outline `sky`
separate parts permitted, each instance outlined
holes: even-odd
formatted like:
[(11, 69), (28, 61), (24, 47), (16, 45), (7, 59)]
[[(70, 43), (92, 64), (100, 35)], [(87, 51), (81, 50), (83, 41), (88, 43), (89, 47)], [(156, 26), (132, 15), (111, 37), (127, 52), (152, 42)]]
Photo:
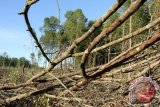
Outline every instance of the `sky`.
[[(11, 57), (15, 57), (19, 58), (21, 57), (25, 57), (30, 60), (30, 53), (38, 49), (34, 49), (34, 42), (32, 38), (29, 33), (25, 30), (27, 29), (23, 16), (18, 15), (18, 13), (22, 11), (24, 7), (26, 0), (1, 0), (0, 13), (0, 55), (2, 55), (5, 51)], [(95, 20), (101, 17), (116, 1), (117, 0), (59, 0), (59, 3), (61, 11), (61, 20), (62, 24), (65, 20), (64, 16), (67, 10), (74, 10), (80, 8), (88, 19), (89, 20)], [(39, 30), (42, 25), (43, 25), (43, 21), (45, 17), (55, 16), (58, 17), (58, 10), (56, 4), (56, 0), (40, 0), (39, 2), (32, 6), (29, 12), (29, 16), (32, 27), (34, 28), (37, 34), (37, 37), (40, 38), (41, 34)]]

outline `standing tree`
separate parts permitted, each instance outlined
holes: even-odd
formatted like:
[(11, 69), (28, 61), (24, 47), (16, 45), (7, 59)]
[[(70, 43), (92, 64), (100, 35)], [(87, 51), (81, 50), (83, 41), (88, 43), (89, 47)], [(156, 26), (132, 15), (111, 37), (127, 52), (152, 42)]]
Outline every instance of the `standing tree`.
[[(78, 38), (84, 33), (86, 29), (86, 25), (87, 19), (84, 15), (81, 9), (77, 9), (73, 11), (67, 11), (65, 15), (66, 20), (64, 24), (64, 36), (67, 38), (66, 41), (68, 44), (68, 46), (73, 43), (74, 40)], [(79, 52), (84, 51), (85, 46), (84, 48), (84, 46), (85, 42), (84, 42), (82, 43), (81, 43), (79, 47), (75, 50), (75, 52)], [(77, 63), (80, 63), (80, 58), (76, 57), (78, 58), (73, 58), (74, 68), (77, 68)]]

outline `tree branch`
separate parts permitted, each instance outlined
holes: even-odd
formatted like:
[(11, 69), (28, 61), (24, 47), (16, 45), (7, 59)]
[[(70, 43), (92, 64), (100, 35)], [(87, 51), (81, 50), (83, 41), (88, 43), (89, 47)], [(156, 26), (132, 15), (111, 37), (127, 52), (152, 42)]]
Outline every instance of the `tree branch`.
[(37, 46), (40, 50), (42, 54), (45, 58), (47, 61), (51, 63), (50, 59), (48, 57), (45, 53), (42, 47), (37, 38), (36, 34), (33, 30), (30, 23), (28, 16), (28, 12), (31, 6), (39, 1), (40, 0), (31, 0), (33, 1), (28, 1), (26, 4), (24, 9), (23, 12), (19, 13), (19, 15), (23, 15), (28, 29), (27, 31), (29, 31), (31, 35), (35, 41), (35, 42), (37, 45)]

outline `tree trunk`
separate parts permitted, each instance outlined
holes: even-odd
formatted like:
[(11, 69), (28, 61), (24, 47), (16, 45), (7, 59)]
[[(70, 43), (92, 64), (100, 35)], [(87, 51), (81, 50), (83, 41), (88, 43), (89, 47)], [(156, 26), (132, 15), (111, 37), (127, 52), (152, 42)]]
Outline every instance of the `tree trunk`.
[[(130, 16), (129, 22), (130, 20), (129, 27), (129, 34), (133, 33), (132, 32), (132, 16)], [(129, 50), (132, 46), (132, 38), (130, 38), (129, 41)], [(131, 73), (129, 71), (128, 76), (129, 81), (131, 77)], [(129, 67), (131, 64), (132, 63), (129, 63)], [(131, 4), (132, 4), (132, 0), (131, 0)]]
[[(108, 50), (108, 62), (109, 62), (111, 58), (110, 54), (111, 56), (111, 47), (109, 47)], [(109, 37), (109, 42), (111, 42), (111, 34)]]

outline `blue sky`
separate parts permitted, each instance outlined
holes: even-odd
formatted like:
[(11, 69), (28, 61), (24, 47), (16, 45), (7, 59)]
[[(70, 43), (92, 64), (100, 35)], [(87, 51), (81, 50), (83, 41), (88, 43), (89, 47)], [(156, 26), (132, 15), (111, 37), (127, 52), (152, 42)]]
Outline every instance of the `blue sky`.
[[(0, 54), (4, 53), (2, 52), (7, 52), (10, 57), (18, 57), (18, 58), (23, 56), (29, 59), (30, 59), (30, 54), (31, 52), (36, 50), (33, 46), (33, 41), (29, 33), (27, 32), (26, 31), (26, 27), (23, 16), (18, 15), (17, 13), (21, 12), (23, 9), (26, 0), (3, 0), (1, 1), (0, 12)], [(113, 4), (117, 0), (59, 0), (59, 2), (61, 10), (61, 22), (64, 22), (65, 20), (64, 16), (67, 10), (73, 10), (78, 8), (82, 9), (85, 15), (89, 20), (93, 20), (97, 19), (107, 11)], [(39, 33), (39, 29), (43, 24), (43, 19), (47, 16), (54, 16), (58, 17), (58, 13), (56, 5), (56, 0), (41, 0), (31, 8), (29, 14), (30, 19), (32, 26), (36, 31), (39, 38), (41, 35), (40, 31)]]

